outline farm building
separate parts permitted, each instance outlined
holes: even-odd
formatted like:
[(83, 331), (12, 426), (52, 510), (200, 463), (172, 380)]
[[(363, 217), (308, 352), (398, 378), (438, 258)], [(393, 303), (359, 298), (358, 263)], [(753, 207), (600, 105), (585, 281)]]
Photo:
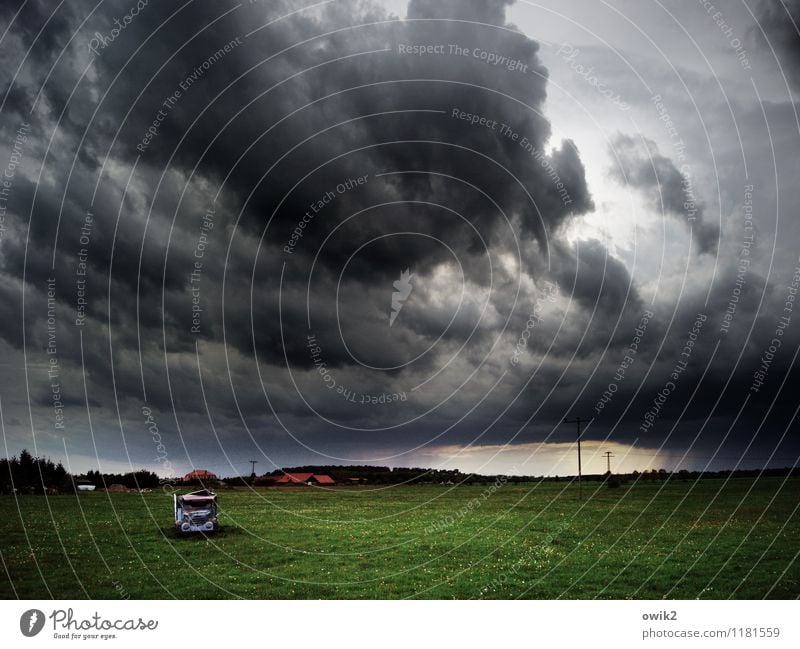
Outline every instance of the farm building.
[(214, 480), (218, 479), (216, 475), (209, 471), (200, 469), (198, 469), (190, 472), (185, 475), (182, 480), (184, 482), (190, 482), (199, 480), (201, 481)]
[(288, 485), (292, 484), (299, 485), (333, 485), (337, 483), (329, 476), (324, 474), (302, 473), (285, 473), (274, 480), (273, 484), (278, 485)]

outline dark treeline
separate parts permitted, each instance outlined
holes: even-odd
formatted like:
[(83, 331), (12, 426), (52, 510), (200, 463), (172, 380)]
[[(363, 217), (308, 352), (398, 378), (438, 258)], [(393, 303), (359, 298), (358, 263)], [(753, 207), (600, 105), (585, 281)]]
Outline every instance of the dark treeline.
[[(636, 471), (625, 474), (614, 474), (616, 478), (631, 480), (647, 481), (712, 479), (722, 479), (730, 477), (784, 477), (788, 476), (795, 477), (800, 477), (800, 467), (784, 467), (780, 468), (747, 469), (708, 471), (698, 471), (682, 470), (670, 472), (663, 469), (640, 472)], [(608, 477), (606, 473), (591, 477), (595, 479), (604, 480)]]
[(309, 465), (276, 470), (265, 475), (278, 477), (286, 473), (311, 473), (328, 475), (338, 483), (344, 484), (357, 480), (372, 484), (431, 483), (469, 483), (486, 481), (489, 477), (464, 474), (457, 470), (437, 470), (426, 468), (393, 468), (382, 466), (363, 465), (359, 466), (313, 466)]
[(150, 471), (141, 469), (135, 472), (131, 472), (123, 474), (110, 474), (89, 470), (84, 478), (80, 476), (80, 482), (94, 484), (97, 489), (102, 489), (112, 485), (121, 485), (130, 489), (136, 489), (155, 488), (159, 486), (161, 480), (158, 475)]
[[(617, 474), (609, 473), (583, 475), (582, 480), (586, 482), (607, 482), (609, 487), (617, 487), (631, 483), (641, 483), (675, 481), (692, 481), (703, 479), (746, 478), (769, 477), (800, 477), (800, 467), (784, 467), (782, 468), (748, 469), (709, 471), (698, 471), (682, 470), (671, 472), (664, 469), (656, 469)], [(510, 482), (523, 482), (533, 480), (540, 482), (568, 482), (577, 480), (577, 476), (558, 476), (534, 478), (516, 476), (512, 476), (506, 479)]]
[(56, 464), (51, 459), (34, 457), (26, 450), (22, 450), (19, 457), (6, 458), (0, 459), (0, 493), (14, 493), (14, 489), (19, 493), (43, 494), (48, 490), (52, 492), (72, 489), (72, 481), (66, 470), (61, 463)]
[[(85, 475), (71, 476), (62, 465), (47, 458), (34, 458), (26, 449), (11, 459), (0, 459), (0, 494), (43, 494), (74, 493), (78, 484), (93, 484), (97, 490), (119, 485), (128, 489), (154, 489), (164, 482), (156, 473), (144, 470), (122, 474), (112, 474), (91, 470)], [(312, 473), (330, 475), (339, 485), (358, 484), (474, 484), (483, 485), (501, 478), (506, 483), (575, 481), (577, 476), (558, 476), (544, 477), (465, 474), (457, 470), (441, 470), (421, 468), (397, 468), (367, 465), (358, 466), (310, 465), (287, 468), (270, 472), (267, 476), (279, 476), (285, 473)], [(701, 479), (721, 479), (731, 477), (800, 477), (800, 468), (779, 468), (708, 471), (696, 471), (682, 470), (670, 472), (663, 469), (619, 474), (598, 474), (584, 475), (583, 480), (589, 482), (606, 482), (612, 487), (641, 482), (687, 481)], [(250, 484), (250, 477), (230, 477), (222, 481), (230, 486)], [(188, 487), (199, 482), (183, 484)]]
[[(371, 466), (307, 465), (276, 470), (264, 475), (278, 477), (285, 473), (311, 473), (328, 475), (341, 485), (357, 481), (369, 484), (399, 484), (403, 483), (416, 484), (484, 484), (502, 478), (504, 482), (512, 483), (545, 482), (567, 482), (576, 480), (578, 476), (514, 476), (467, 474), (463, 473), (458, 470), (438, 470), (422, 468), (393, 468), (381, 466)], [(585, 481), (609, 481), (612, 486), (634, 482), (644, 482), (674, 480), (690, 480), (735, 477), (782, 477), (790, 475), (800, 478), (800, 468), (786, 468), (707, 471), (696, 471), (682, 470), (671, 472), (664, 469), (657, 469), (620, 474), (591, 474), (582, 476)], [(233, 485), (249, 483), (249, 479), (243, 477), (225, 478), (226, 483)]]
[(67, 472), (61, 463), (55, 463), (48, 458), (37, 458), (24, 448), (18, 456), (0, 459), (0, 494), (44, 494), (75, 493), (78, 484), (92, 484), (99, 490), (116, 483), (131, 489), (140, 489), (158, 487), (160, 478), (157, 474), (144, 470), (123, 474), (102, 474), (98, 471), (90, 471), (84, 476), (73, 476)]

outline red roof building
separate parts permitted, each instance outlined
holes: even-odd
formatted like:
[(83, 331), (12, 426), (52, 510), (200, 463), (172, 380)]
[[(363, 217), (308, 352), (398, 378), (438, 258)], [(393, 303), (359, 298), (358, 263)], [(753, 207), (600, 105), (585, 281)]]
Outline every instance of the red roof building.
[(324, 474), (302, 473), (284, 473), (276, 478), (273, 483), (277, 485), (287, 485), (291, 484), (302, 485), (333, 485), (337, 483), (329, 476)]
[(187, 474), (182, 478), (183, 482), (189, 482), (199, 480), (216, 480), (218, 479), (216, 475), (206, 470), (198, 469), (199, 470), (194, 470)]

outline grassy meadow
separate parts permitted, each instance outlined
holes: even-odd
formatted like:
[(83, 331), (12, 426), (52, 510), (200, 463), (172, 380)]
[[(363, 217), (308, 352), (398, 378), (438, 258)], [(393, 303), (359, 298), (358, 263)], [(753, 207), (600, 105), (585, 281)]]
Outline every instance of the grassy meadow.
[(578, 501), (577, 487), (562, 483), (455, 486), (427, 485), (386, 488), (346, 488), (335, 491), (307, 488), (247, 490), (220, 489), (219, 494), (221, 532), (213, 536), (177, 537), (172, 530), (172, 497), (162, 492), (0, 497), (0, 595), (4, 598), (527, 598), (715, 598), (797, 598), (800, 594), (800, 516), (800, 480), (779, 478), (651, 482), (610, 489), (593, 482), (584, 487), (584, 501)]

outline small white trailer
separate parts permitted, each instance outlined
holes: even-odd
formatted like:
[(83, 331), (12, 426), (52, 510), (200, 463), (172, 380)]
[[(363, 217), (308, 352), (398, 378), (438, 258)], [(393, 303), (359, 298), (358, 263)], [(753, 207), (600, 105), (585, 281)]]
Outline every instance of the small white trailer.
[(217, 496), (212, 492), (205, 489), (183, 495), (173, 494), (174, 504), (175, 528), (178, 533), (207, 532), (213, 532), (219, 529), (217, 514)]

